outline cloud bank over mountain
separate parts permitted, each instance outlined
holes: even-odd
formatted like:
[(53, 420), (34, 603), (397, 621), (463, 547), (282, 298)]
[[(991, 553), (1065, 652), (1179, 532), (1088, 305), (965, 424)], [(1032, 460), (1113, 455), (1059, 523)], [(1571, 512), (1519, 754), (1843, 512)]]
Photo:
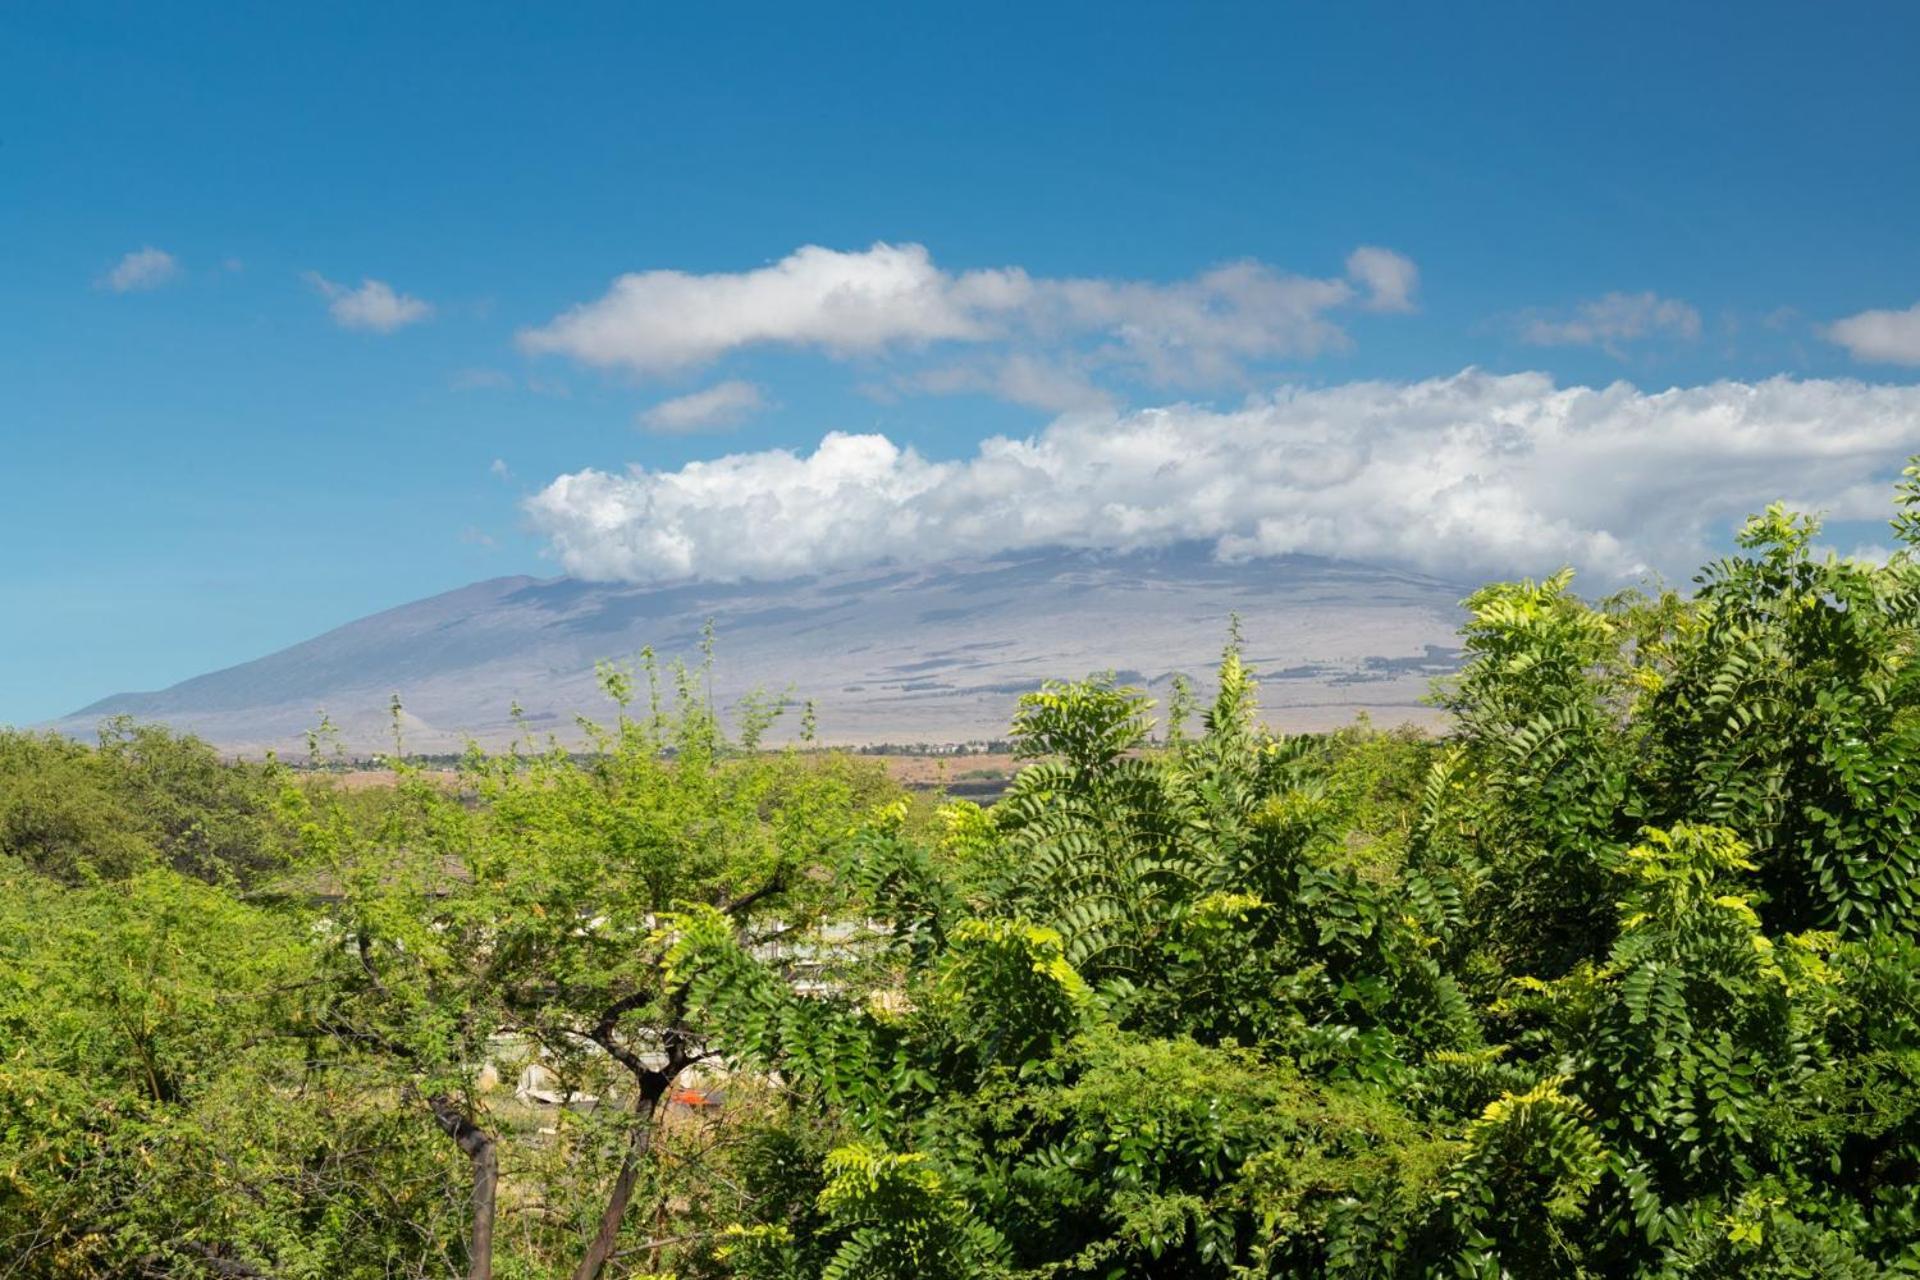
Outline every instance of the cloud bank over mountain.
[(1030, 438), (989, 437), (968, 458), (933, 460), (877, 434), (829, 433), (810, 454), (779, 449), (733, 454), (669, 470), (581, 471), (560, 476), (526, 501), (527, 514), (569, 574), (622, 582), (769, 579), (890, 561), (914, 563), (1048, 546), (1132, 550), (1203, 540), (1223, 559), (1305, 552), (1397, 564), (1450, 575), (1536, 573), (1567, 563), (1610, 580), (1688, 573), (1743, 514), (1777, 496), (1838, 519), (1877, 518), (1885, 511), (1887, 475), (1920, 446), (1920, 388), (1780, 377), (1646, 392), (1628, 384), (1560, 387), (1545, 373), (1500, 375), (1471, 370), (1440, 379), (1283, 388), (1228, 411), (1189, 405), (1067, 413)]

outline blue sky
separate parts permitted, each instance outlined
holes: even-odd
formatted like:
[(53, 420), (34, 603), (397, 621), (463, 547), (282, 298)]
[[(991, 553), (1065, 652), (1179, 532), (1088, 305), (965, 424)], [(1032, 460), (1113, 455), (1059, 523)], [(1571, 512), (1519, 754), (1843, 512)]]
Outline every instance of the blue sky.
[[(1241, 552), (1342, 551), (1464, 572), (1531, 571), (1563, 558), (1619, 575), (1723, 541), (1732, 514), (1806, 478), (1805, 497), (1839, 513), (1841, 550), (1878, 538), (1862, 500), (1920, 440), (1920, 235), (1920, 12), (1908, 5), (625, 6), (120, 6), (77, 3), (0, 9), (0, 677), (0, 721), (35, 722), (121, 689), (159, 687), (479, 577), (572, 570), (639, 579), (829, 567), (910, 544), (941, 553), (999, 546), (956, 513), (1002, 482), (982, 439), (1038, 440), (1012, 493), (1059, 518), (1018, 536), (1087, 542), (1202, 536)], [(1303, 468), (1198, 518), (1218, 486), (1173, 484), (1167, 510), (1136, 511), (1155, 447), (1206, 453), (1221, 475), (1296, 453)], [(1455, 464), (1500, 518), (1461, 515), (1457, 496), (1397, 508), (1407, 481), (1390, 454), (1417, 471)], [(851, 318), (832, 301), (881, 269), (900, 290)], [(1436, 434), (1461, 425), (1521, 437), (1428, 454)], [(1075, 477), (1112, 462), (1125, 513)], [(1689, 516), (1661, 515), (1598, 473), (1631, 479)], [(1390, 529), (1440, 519), (1449, 532), (1414, 546)], [(626, 312), (609, 302), (617, 276), (653, 272), (637, 280)], [(1362, 246), (1390, 252), (1386, 278), (1350, 258)], [(1540, 459), (1525, 475), (1492, 472), (1517, 449)], [(555, 324), (580, 307), (592, 339)], [(924, 251), (881, 262), (876, 244)]]

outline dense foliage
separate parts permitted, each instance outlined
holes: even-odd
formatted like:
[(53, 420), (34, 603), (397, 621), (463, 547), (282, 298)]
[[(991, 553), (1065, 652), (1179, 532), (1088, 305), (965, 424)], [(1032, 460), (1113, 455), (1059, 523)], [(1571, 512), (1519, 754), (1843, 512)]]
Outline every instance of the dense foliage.
[(327, 776), (221, 763), (194, 742), (115, 724), (96, 750), (17, 733), (0, 741), (0, 1276), (602, 1276), (822, 1280), (862, 1277), (1867, 1276), (1920, 1273), (1920, 483), (1910, 472), (1894, 526), (1903, 548), (1881, 566), (1816, 553), (1812, 521), (1773, 508), (1690, 594), (1581, 601), (1567, 577), (1486, 587), (1467, 601), (1466, 667), (1438, 693), (1454, 720), (1444, 738), (1369, 729), (1286, 738), (1261, 727), (1254, 679), (1231, 642), (1197, 731), (1107, 679), (1049, 686), (1021, 700), (1012, 740), (1029, 762), (993, 808), (901, 796), (873, 769), (828, 753), (756, 750), (773, 705), (751, 702), (728, 742), (694, 672), (606, 673), (621, 714), (582, 752), (535, 744), (358, 792)]

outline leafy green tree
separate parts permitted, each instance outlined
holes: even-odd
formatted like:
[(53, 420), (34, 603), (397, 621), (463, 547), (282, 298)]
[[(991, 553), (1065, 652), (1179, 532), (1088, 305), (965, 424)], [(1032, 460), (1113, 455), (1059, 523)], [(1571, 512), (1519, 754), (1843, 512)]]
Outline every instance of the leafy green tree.
[[(799, 928), (816, 918), (826, 897), (817, 872), (848, 828), (866, 782), (842, 762), (730, 749), (695, 673), (675, 672), (669, 709), (649, 666), (648, 711), (629, 715), (634, 686), (616, 669), (602, 677), (623, 710), (613, 727), (584, 726), (596, 750), (584, 758), (557, 745), (498, 756), (469, 753), (455, 790), (409, 769), (377, 827), (305, 790), (289, 793), (309, 851), (307, 870), (338, 899), (328, 912), (337, 942), (324, 959), (330, 1003), (313, 1030), (387, 1070), (393, 1087), (412, 1097), (473, 1164), (468, 1274), (478, 1280), (492, 1273), (504, 1138), (478, 1081), (502, 1037), (513, 1040), (555, 1072), (567, 1096), (596, 1100), (568, 1125), (578, 1161), (609, 1168), (598, 1211), (548, 1217), (532, 1231), (544, 1253), (559, 1253), (570, 1236), (581, 1241), (571, 1273), (580, 1280), (599, 1275), (616, 1251), (632, 1198), (646, 1180), (669, 1094), (686, 1070), (711, 1056), (662, 949), (650, 941), (657, 918), (677, 906), (701, 904), (736, 938)], [(746, 718), (759, 727), (763, 709), (750, 707)]]
[(201, 740), (119, 718), (103, 724), (97, 750), (57, 735), (0, 730), (0, 854), (12, 855), (40, 872), (70, 883), (121, 878), (160, 863), (202, 879), (244, 885), (281, 863), (285, 851), (274, 816), (275, 772), (272, 766), (223, 760)]
[(436, 1200), (418, 1194), (420, 1176), (436, 1177), (437, 1154), (393, 1125), (379, 1099), (345, 1092), (320, 1078), (296, 1039), (279, 1031), (298, 1022), (314, 976), (304, 941), (283, 918), (167, 869), (153, 868), (115, 885), (64, 890), (16, 866), (0, 873), (0, 1252), (17, 1275), (46, 1276), (405, 1274), (431, 1263), (440, 1216)]
[[(1025, 766), (1000, 804), (910, 800), (839, 756), (763, 749), (785, 697), (749, 698), (725, 729), (703, 668), (602, 669), (619, 714), (575, 751), (530, 739), (441, 775), (403, 764), (391, 789), (347, 790), (329, 776), (223, 761), (195, 741), (116, 723), (93, 749), (45, 736), (0, 733), (0, 1255), (19, 1276), (616, 1277), (635, 1280), (846, 1280), (851, 1277), (1772, 1277), (1920, 1275), (1920, 853), (1913, 822), (1920, 762), (1920, 470), (1908, 471), (1894, 524), (1902, 548), (1882, 565), (1819, 554), (1815, 522), (1776, 508), (1755, 519), (1694, 592), (1581, 600), (1569, 575), (1483, 588), (1468, 599), (1464, 667), (1439, 693), (1453, 726), (1437, 740), (1371, 728), (1286, 737), (1262, 727), (1255, 678), (1231, 636), (1208, 707), (1180, 687), (1164, 735), (1144, 694), (1103, 678), (1047, 685), (1021, 701), (1012, 733)], [(531, 1102), (501, 1080), (526, 1066), (544, 1086)]]
[(123, 878), (154, 862), (158, 856), (135, 809), (104, 775), (91, 751), (61, 736), (0, 730), (0, 851), (35, 871), (67, 883)]

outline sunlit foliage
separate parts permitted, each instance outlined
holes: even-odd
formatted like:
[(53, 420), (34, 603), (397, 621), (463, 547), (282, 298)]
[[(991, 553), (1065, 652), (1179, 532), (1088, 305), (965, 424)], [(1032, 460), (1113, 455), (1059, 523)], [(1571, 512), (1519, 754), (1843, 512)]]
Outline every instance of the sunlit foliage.
[(617, 714), (575, 750), (533, 740), (369, 793), (279, 767), (224, 764), (195, 742), (120, 723), (95, 747), (0, 734), (0, 1276), (853, 1278), (858, 1277), (1823, 1277), (1920, 1274), (1920, 474), (1908, 473), (1894, 525), (1902, 549), (1881, 565), (1820, 554), (1811, 519), (1771, 508), (1690, 592), (1580, 599), (1569, 575), (1486, 587), (1466, 601), (1465, 666), (1438, 691), (1451, 731), (1283, 736), (1263, 726), (1255, 676), (1231, 637), (1207, 706), (1181, 685), (1163, 729), (1147, 696), (1103, 678), (1048, 685), (1021, 700), (1011, 730), (1025, 767), (995, 806), (908, 797), (841, 755), (767, 747), (785, 700), (759, 696), (721, 716), (700, 669), (604, 669)]

